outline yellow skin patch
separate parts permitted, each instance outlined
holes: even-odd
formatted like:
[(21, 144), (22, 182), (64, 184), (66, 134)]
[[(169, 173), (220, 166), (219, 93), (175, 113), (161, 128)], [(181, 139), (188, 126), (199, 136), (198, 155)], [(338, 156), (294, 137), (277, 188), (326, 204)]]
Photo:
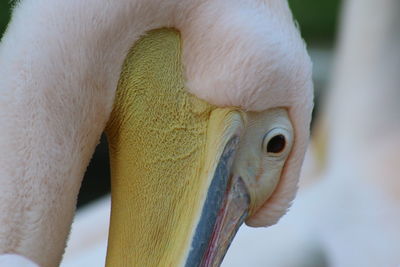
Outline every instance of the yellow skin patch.
[(190, 248), (190, 244), (201, 210), (211, 178), (216, 159), (221, 153), (225, 144), (210, 141), (210, 136), (223, 136), (228, 130), (224, 125), (235, 125), (232, 121), (241, 121), (240, 112), (227, 108), (217, 108), (188, 93), (185, 88), (181, 60), (181, 42), (179, 33), (168, 28), (151, 32), (136, 43), (127, 56), (119, 83), (113, 111), (106, 130), (109, 142), (111, 162), (112, 190), (112, 207), (107, 259), (107, 266), (176, 266), (182, 263)]

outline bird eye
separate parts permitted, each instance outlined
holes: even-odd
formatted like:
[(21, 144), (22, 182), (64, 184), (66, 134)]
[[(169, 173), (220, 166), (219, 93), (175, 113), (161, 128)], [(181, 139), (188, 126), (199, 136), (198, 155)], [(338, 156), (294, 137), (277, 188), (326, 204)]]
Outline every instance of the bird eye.
[(279, 153), (283, 151), (285, 147), (286, 143), (286, 140), (284, 136), (280, 134), (275, 136), (270, 139), (267, 145), (267, 152), (270, 153)]
[(288, 135), (287, 130), (280, 128), (274, 128), (265, 135), (263, 141), (263, 150), (267, 155), (275, 157), (280, 156), (286, 151), (286, 149), (288, 141)]

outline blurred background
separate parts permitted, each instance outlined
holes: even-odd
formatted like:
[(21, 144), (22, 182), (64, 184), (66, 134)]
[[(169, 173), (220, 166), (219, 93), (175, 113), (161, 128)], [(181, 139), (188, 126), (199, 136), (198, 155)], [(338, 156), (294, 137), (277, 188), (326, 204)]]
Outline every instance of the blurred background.
[[(316, 104), (315, 112), (318, 112), (319, 101), (327, 85), (331, 69), (333, 49), (335, 43), (338, 20), (338, 16), (341, 1), (337, 0), (289, 0), (292, 10), (301, 30), (303, 36), (307, 44), (314, 63), (314, 77)], [(78, 201), (78, 208), (82, 206), (110, 191), (108, 155), (106, 140), (103, 135), (101, 143), (97, 148), (90, 165), (87, 170), (82, 186)], [(11, 1), (4, 0), (0, 0), (0, 39), (6, 29), (10, 17), (12, 5)]]

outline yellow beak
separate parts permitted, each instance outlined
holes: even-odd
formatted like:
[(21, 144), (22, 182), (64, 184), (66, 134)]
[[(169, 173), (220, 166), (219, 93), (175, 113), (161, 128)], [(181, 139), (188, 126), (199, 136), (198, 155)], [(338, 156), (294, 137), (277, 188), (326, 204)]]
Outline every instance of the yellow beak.
[(179, 33), (173, 30), (164, 29), (153, 31), (137, 42), (127, 57), (119, 84), (113, 112), (107, 127), (111, 159), (112, 193), (112, 207), (107, 262), (107, 266), (219, 266), (234, 234), (247, 215), (249, 203), (249, 197), (241, 177), (231, 177), (231, 169), (239, 139), (244, 123), (243, 113), (235, 108), (217, 108), (196, 98), (185, 89), (180, 58), (181, 49)]

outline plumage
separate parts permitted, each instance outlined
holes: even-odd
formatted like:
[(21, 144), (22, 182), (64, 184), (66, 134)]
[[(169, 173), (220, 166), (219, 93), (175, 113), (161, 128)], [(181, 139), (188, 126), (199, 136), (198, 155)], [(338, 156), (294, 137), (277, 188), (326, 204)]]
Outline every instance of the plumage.
[(290, 156), (274, 193), (246, 222), (252, 225), (261, 226), (274, 224), (287, 209), (295, 194), (298, 174), (307, 142), (312, 103), (311, 64), (286, 2), (282, 1), (236, 0), (201, 1), (155, 0), (148, 1), (128, 0), (112, 2), (102, 0), (77, 1), (23, 0), (16, 5), (11, 22), (0, 46), (0, 168), (0, 253), (15, 253), (23, 255), (44, 266), (55, 266), (61, 259), (73, 214), (78, 190), (86, 167), (110, 116), (123, 63), (131, 47), (150, 30), (168, 27), (177, 29), (181, 35), (185, 85), (188, 91), (200, 99), (219, 107), (236, 107), (248, 112), (286, 108), (293, 126), (295, 141)]

